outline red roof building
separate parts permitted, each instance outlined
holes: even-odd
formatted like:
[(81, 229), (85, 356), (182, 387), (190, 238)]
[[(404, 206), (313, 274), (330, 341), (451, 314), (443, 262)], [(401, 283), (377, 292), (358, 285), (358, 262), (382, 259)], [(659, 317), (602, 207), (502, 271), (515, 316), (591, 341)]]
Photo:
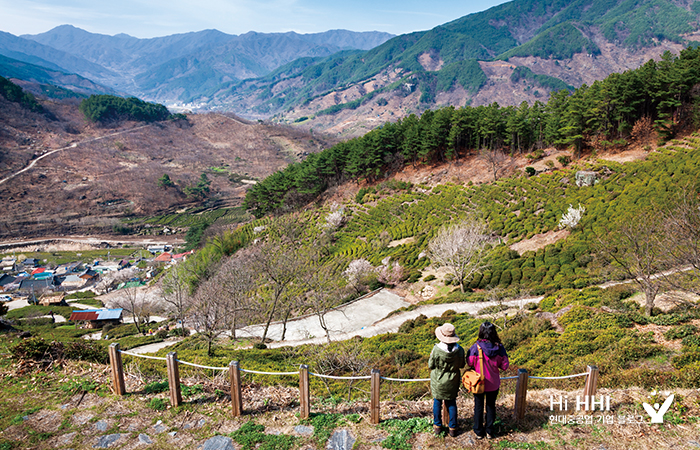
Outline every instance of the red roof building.
[(172, 254), (167, 252), (165, 252), (156, 257), (154, 261), (159, 262), (170, 262), (172, 259)]

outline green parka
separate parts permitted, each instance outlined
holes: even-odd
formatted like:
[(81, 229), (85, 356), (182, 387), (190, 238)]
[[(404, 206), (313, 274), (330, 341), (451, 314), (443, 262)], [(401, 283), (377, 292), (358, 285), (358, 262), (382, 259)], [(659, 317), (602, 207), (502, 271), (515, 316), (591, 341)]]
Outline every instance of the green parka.
[(458, 393), (461, 382), (461, 373), (460, 369), (466, 366), (465, 353), (463, 348), (456, 344), (452, 351), (448, 352), (436, 344), (432, 349), (428, 364), (431, 370), (430, 385), (433, 398), (441, 400), (452, 400), (457, 398)]

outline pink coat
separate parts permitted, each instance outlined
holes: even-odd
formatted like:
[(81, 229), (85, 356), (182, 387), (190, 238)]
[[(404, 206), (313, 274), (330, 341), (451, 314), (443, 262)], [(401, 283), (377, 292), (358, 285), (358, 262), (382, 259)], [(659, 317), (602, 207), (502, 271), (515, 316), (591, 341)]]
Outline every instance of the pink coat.
[(474, 367), (477, 373), (481, 373), (480, 368), (477, 345), (481, 347), (484, 357), (483, 365), (484, 369), (485, 387), (485, 392), (497, 391), (500, 387), (500, 370), (506, 370), (509, 366), (509, 359), (504, 347), (500, 344), (494, 344), (487, 340), (478, 340), (468, 351), (467, 361), (468, 365)]

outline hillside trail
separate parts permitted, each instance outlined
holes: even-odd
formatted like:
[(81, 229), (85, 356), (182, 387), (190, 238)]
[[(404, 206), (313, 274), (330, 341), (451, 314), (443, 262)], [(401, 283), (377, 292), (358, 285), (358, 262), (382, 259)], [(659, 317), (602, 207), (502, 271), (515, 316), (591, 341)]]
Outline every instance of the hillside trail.
[(135, 131), (148, 127), (148, 125), (141, 126), (93, 138), (73, 143), (71, 145), (50, 151), (38, 157), (30, 162), (27, 166), (8, 176), (0, 180), (0, 185), (11, 179), (31, 169), (41, 160), (58, 152), (78, 147), (79, 145), (89, 143)]
[[(492, 301), (473, 303), (452, 303), (423, 305), (409, 311), (404, 311), (393, 314), (397, 309), (411, 305), (402, 298), (388, 289), (382, 289), (374, 294), (366, 296), (354, 302), (347, 304), (328, 312), (324, 316), (331, 340), (335, 341), (351, 339), (356, 336), (367, 337), (396, 332), (403, 323), (423, 315), (427, 317), (438, 317), (450, 310), (460, 313), (476, 314), (485, 307), (500, 305), (522, 309), (529, 302), (539, 302), (543, 296), (499, 302)], [(267, 343), (268, 347), (296, 346), (310, 344), (322, 344), (328, 342), (328, 337), (321, 327), (318, 315), (311, 315), (287, 321), (285, 340), (281, 340), (284, 325), (280, 322), (271, 324), (267, 336), (275, 342)], [(237, 331), (239, 337), (258, 338), (262, 336), (264, 325), (252, 325)]]

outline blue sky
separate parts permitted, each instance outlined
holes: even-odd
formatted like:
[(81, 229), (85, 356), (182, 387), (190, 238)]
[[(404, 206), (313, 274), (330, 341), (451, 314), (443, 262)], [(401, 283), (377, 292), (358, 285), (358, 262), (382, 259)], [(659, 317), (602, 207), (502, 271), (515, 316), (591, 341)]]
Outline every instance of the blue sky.
[(94, 33), (113, 35), (123, 33), (142, 38), (147, 38), (207, 29), (217, 29), (228, 34), (241, 34), (249, 31), (314, 33), (334, 29), (346, 29), (354, 31), (382, 31), (397, 34), (429, 29), (471, 13), (478, 12), (504, 2), (503, 0), (474, 0), (470, 1), (444, 0), (370, 0), (344, 1), (322, 0), (121, 0), (0, 0), (0, 30), (17, 35), (42, 33), (62, 24), (70, 24)]

